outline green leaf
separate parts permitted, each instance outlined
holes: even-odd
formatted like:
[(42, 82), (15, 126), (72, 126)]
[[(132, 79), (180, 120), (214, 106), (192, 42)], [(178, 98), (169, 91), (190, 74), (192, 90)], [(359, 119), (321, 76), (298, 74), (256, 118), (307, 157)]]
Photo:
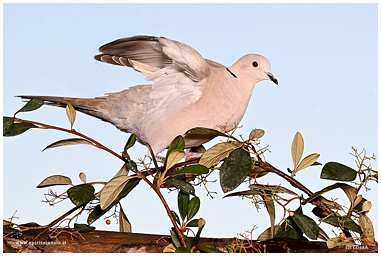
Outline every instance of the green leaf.
[(184, 150), (179, 149), (175, 149), (170, 152), (171, 153), (167, 156), (166, 161), (166, 170), (170, 169), (173, 166), (181, 160), (185, 155), (185, 154)]
[(172, 150), (177, 149), (184, 150), (185, 146), (185, 142), (183, 137), (180, 135), (178, 136), (173, 140), (168, 148), (166, 156), (167, 159), (169, 155), (172, 151)]
[(199, 219), (194, 219), (190, 221), (189, 221), (186, 226), (187, 227), (198, 227), (198, 223)]
[(124, 151), (126, 151), (134, 145), (136, 141), (136, 137), (137, 138), (135, 133), (132, 133), (129, 137), (127, 142), (124, 148)]
[[(320, 197), (316, 198), (320, 200), (331, 209), (335, 210), (339, 210), (344, 211), (344, 210), (339, 203), (336, 202), (332, 200), (329, 200), (322, 196), (318, 196)], [(315, 200), (310, 203), (314, 205), (319, 205), (319, 202), (318, 202)]]
[(138, 185), (141, 179), (137, 178), (133, 179), (132, 179), (128, 182), (126, 184), (123, 189), (116, 198), (113, 203), (111, 203), (108, 207), (103, 210), (102, 209), (100, 206), (100, 204), (96, 206), (92, 212), (89, 215), (87, 222), (89, 225), (91, 224), (107, 212), (113, 207), (124, 197), (128, 195), (130, 191)]
[(200, 207), (200, 199), (196, 196), (189, 201), (188, 208), (188, 210), (187, 219), (191, 219), (195, 216), (198, 211)]
[(137, 170), (137, 165), (133, 160), (129, 160), (126, 164), (126, 166), (128, 169), (129, 170), (130, 170), (135, 173), (137, 173), (138, 169)]
[(324, 230), (319, 227), (318, 226), (319, 230), (319, 233), (318, 238), (324, 241), (328, 241), (329, 240), (329, 236), (324, 232)]
[(122, 191), (129, 180), (138, 178), (135, 176), (126, 176), (122, 175), (124, 176), (119, 176), (112, 179), (104, 186), (100, 194), (100, 204), (102, 209), (106, 208), (115, 201), (116, 201), (119, 195)]
[(335, 183), (335, 184), (328, 186), (325, 188), (312, 194), (311, 196), (303, 201), (303, 204), (305, 204), (314, 200), (315, 199), (316, 199), (321, 195), (332, 190), (337, 188), (341, 188), (346, 194), (352, 203), (355, 200), (357, 192), (356, 188), (353, 187), (349, 185), (342, 183)]
[(257, 179), (264, 176), (268, 174), (269, 172), (264, 171), (264, 169), (256, 165), (256, 162), (254, 158), (252, 158), (252, 163), (251, 168), (249, 174), (252, 177), (256, 177)]
[(301, 206), (300, 206), (293, 212), (297, 212), (303, 214), (303, 211)]
[(102, 210), (99, 204), (98, 204), (89, 215), (87, 220), (87, 224), (89, 225), (91, 224), (105, 213), (107, 211)]
[(178, 207), (180, 215), (183, 221), (186, 217), (188, 212), (189, 198), (189, 194), (179, 191), (178, 196)]
[(122, 156), (128, 159), (130, 159), (130, 157), (128, 153), (127, 154), (127, 150), (133, 146), (135, 144), (136, 140), (136, 134), (132, 133), (128, 139), (128, 140), (125, 146), (123, 151)]
[(188, 248), (192, 248), (193, 246), (192, 240), (185, 235), (184, 234), (184, 239), (186, 243), (187, 247)]
[(131, 233), (132, 229), (131, 230), (131, 225), (129, 221), (122, 208), (120, 208), (119, 217), (119, 232), (124, 232)]
[(50, 176), (43, 180), (37, 187), (38, 188), (42, 188), (57, 185), (72, 185), (72, 183), (71, 179), (65, 176), (59, 175), (52, 175), (54, 176)]
[(273, 198), (271, 193), (267, 193), (261, 196), (263, 197), (264, 202), (270, 218), (271, 238), (273, 238), (275, 233), (275, 207)]
[(49, 149), (57, 147), (65, 146), (70, 145), (74, 145), (85, 144), (94, 145), (93, 143), (85, 139), (77, 138), (69, 138), (71, 139), (66, 139), (58, 141), (55, 142), (49, 145), (42, 150), (44, 151), (47, 149)]
[(260, 129), (255, 129), (254, 131), (253, 129), (249, 135), (249, 140), (259, 139), (260, 138), (264, 136), (265, 132), (264, 130)]
[(200, 127), (196, 127), (187, 131), (185, 134), (187, 138), (192, 137), (196, 137), (197, 135), (199, 136), (210, 137), (215, 138), (213, 137), (220, 136), (227, 137), (229, 136), (216, 130), (207, 128)]
[(190, 149), (190, 152), (203, 153), (207, 152), (206, 151), (205, 147), (203, 145), (199, 145), (201, 146), (194, 147)]
[[(179, 135), (171, 142), (166, 154), (166, 158), (164, 166), (166, 166), (166, 170), (167, 170), (171, 167), (176, 163), (181, 160), (182, 156), (180, 159), (173, 159), (173, 157), (178, 156), (179, 150), (180, 150), (183, 152), (184, 152), (185, 144), (184, 138), (180, 135)], [(175, 154), (171, 154), (173, 150), (177, 150), (178, 152)], [(174, 163), (173, 162), (174, 160), (178, 160)], [(168, 167), (169, 165), (170, 167)], [(185, 156), (185, 153), (184, 154)], [(170, 162), (172, 163), (169, 163)]]
[(357, 196), (357, 192), (358, 192), (356, 188), (353, 187), (348, 185), (349, 186), (341, 186), (341, 189), (344, 191), (351, 203), (353, 203)]
[(160, 173), (160, 169), (159, 168), (155, 157), (152, 149), (150, 145), (148, 144), (145, 145), (148, 147), (148, 148), (151, 155), (151, 157), (152, 159), (157, 172), (158, 173)]
[[(116, 198), (115, 200), (116, 204), (120, 200), (128, 195), (132, 190), (134, 188), (138, 185), (141, 180), (142, 179), (135, 176), (133, 176), (134, 178), (129, 180), (126, 184), (122, 190)], [(143, 174), (144, 176), (144, 173)]]
[(265, 195), (269, 193), (286, 193), (291, 195), (298, 196), (296, 193), (288, 189), (281, 186), (273, 185), (251, 184), (253, 185), (248, 186), (252, 189), (250, 190), (249, 190), (231, 193), (223, 197), (240, 196), (258, 195), (262, 196)]
[(349, 167), (339, 163), (335, 162), (328, 162), (323, 166), (321, 174), (321, 179), (337, 180), (342, 181), (352, 181), (356, 178), (357, 174), (357, 172), (353, 169)]
[(181, 174), (194, 174), (198, 175), (201, 174), (205, 174), (209, 172), (209, 169), (202, 165), (198, 164), (196, 165), (190, 165), (186, 166), (179, 170), (171, 174), (170, 176), (175, 176)]
[(180, 221), (179, 217), (175, 211), (171, 210), (171, 212), (176, 222), (180, 225)]
[(31, 128), (36, 128), (37, 126), (31, 123), (13, 123), (13, 125), (9, 128), (8, 132), (4, 135), (6, 137), (15, 136), (19, 135), (23, 133)]
[(266, 192), (258, 190), (247, 190), (245, 191), (234, 192), (229, 194), (228, 194), (223, 197), (224, 198), (235, 196), (244, 196), (257, 195), (261, 196), (266, 193)]
[(69, 188), (67, 191), (68, 196), (73, 203), (77, 206), (80, 206), (86, 204), (93, 198), (95, 190), (93, 186), (89, 184), (82, 184)]
[(72, 128), (76, 118), (76, 112), (73, 106), (69, 103), (67, 103), (66, 108), (66, 113), (68, 118), (71, 125), (71, 130)]
[(241, 146), (233, 145), (232, 143), (228, 142), (225, 142), (217, 144), (216, 145), (209, 149), (204, 153), (199, 161), (199, 164), (203, 165), (208, 168), (209, 168), (229, 155), (232, 151)]
[[(205, 226), (205, 220), (201, 218), (199, 220), (199, 228), (194, 240), (195, 245), (198, 245), (200, 241), (200, 236), (202, 231)], [(200, 228), (200, 223), (204, 223), (201, 226)]]
[(178, 248), (177, 246), (175, 253), (190, 253), (190, 249), (180, 246)]
[[(224, 252), (217, 249), (213, 247), (208, 245), (204, 245), (203, 247), (207, 248), (210, 252), (211, 253), (224, 253)], [(199, 244), (198, 246), (200, 246)]]
[(172, 241), (176, 248), (182, 247), (181, 246), (181, 244), (179, 239), (175, 231), (171, 229), (170, 232)]
[(14, 122), (14, 118), (12, 117), (3, 117), (3, 136), (8, 133), (12, 126)]
[(292, 218), (304, 234), (308, 237), (313, 240), (315, 240), (318, 238), (319, 232), (319, 228), (315, 221), (309, 217), (303, 214), (296, 212), (294, 212), (294, 216)]
[(274, 238), (281, 237), (288, 237), (296, 239), (300, 239), (303, 238), (303, 233), (296, 223), (295, 222), (291, 217), (287, 217), (285, 221), (283, 221), (274, 236)]
[(279, 185), (267, 185), (257, 184), (253, 184), (249, 186), (249, 188), (254, 189), (263, 190), (274, 193), (285, 193), (296, 196), (300, 196), (298, 194), (294, 192), (289, 189), (286, 188)]
[(27, 227), (40, 227), (42, 226), (35, 222), (30, 222), (26, 223), (20, 224), (20, 226)]
[(172, 181), (167, 181), (164, 183), (175, 186), (183, 192), (189, 194), (194, 194), (195, 192), (195, 190), (193, 186), (189, 183), (185, 181), (181, 180), (170, 180)]
[(74, 225), (74, 229), (78, 231), (80, 232), (78, 233), (84, 233), (91, 232), (95, 230), (95, 227), (87, 225), (88, 224), (79, 224), (75, 223)]
[(367, 238), (370, 242), (375, 242), (375, 238), (374, 229), (372, 222), (369, 218), (369, 217), (362, 213), (360, 213), (359, 220), (359, 224), (362, 230), (363, 231), (362, 236)]
[(314, 207), (312, 211), (314, 215), (320, 218), (324, 218), (328, 216), (328, 213), (318, 207)]
[(363, 205), (367, 200), (364, 198), (361, 199), (363, 200), (359, 201), (361, 202), (357, 204), (354, 209), (358, 211), (359, 212), (363, 211)]
[[(258, 236), (257, 240), (266, 240), (271, 239), (275, 236), (273, 235), (272, 234), (271, 227), (269, 227)], [(276, 233), (279, 227), (277, 224), (275, 227), (274, 225), (274, 234)]]
[(40, 99), (31, 99), (19, 110), (15, 113), (15, 115), (20, 112), (26, 112), (35, 110), (41, 107), (44, 103), (44, 101)]
[(224, 193), (228, 192), (235, 189), (237, 187), (243, 182), (248, 175), (251, 167), (251, 160), (249, 152), (242, 148), (238, 148), (231, 152), (228, 157), (221, 166), (220, 171), (220, 181), (221, 187)]
[(291, 151), (294, 167), (295, 170), (300, 160), (303, 153), (304, 147), (304, 143), (302, 135), (298, 132), (297, 132), (294, 137), (292, 144)]
[(360, 226), (359, 226), (351, 219), (347, 217), (333, 216), (331, 216), (324, 219), (322, 219), (322, 221), (329, 224), (333, 226), (339, 227), (343, 229), (345, 228), (346, 229), (351, 230), (360, 234), (362, 233)]
[(129, 169), (127, 166), (127, 163), (124, 163), (120, 170), (117, 172), (113, 178), (117, 177), (118, 176), (124, 175), (128, 175)]

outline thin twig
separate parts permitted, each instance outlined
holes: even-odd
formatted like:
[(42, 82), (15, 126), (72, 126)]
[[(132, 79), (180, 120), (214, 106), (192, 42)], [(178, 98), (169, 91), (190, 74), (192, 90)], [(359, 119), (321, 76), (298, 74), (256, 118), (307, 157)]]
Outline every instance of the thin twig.
[(38, 128), (45, 129), (53, 129), (62, 131), (76, 135), (90, 141), (91, 142), (98, 148), (102, 149), (112, 154), (120, 159), (125, 162), (129, 162), (129, 160), (120, 155), (106, 147), (100, 143), (90, 138), (83, 134), (78, 132), (73, 129), (71, 129), (71, 130), (59, 127), (49, 125), (33, 121), (25, 120), (15, 117), (14, 116), (14, 120), (17, 121), (27, 123), (31, 123), (40, 126), (42, 126)]
[(23, 248), (18, 251), (18, 253), (20, 253), (29, 246), (30, 243), (34, 241), (43, 234), (47, 231), (53, 226), (72, 213), (81, 207), (83, 206), (81, 205), (73, 208), (57, 219), (52, 222), (48, 225), (47, 225), (45, 229), (40, 232), (32, 241), (28, 241)]

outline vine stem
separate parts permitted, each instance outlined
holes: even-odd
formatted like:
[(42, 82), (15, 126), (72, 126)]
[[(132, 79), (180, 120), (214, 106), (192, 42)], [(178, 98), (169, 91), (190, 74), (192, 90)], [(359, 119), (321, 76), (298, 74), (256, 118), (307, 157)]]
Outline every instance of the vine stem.
[(148, 180), (146, 176), (139, 171), (137, 171), (138, 177), (142, 178), (155, 192), (158, 196), (162, 202), (167, 212), (168, 216), (170, 219), (181, 242), (182, 246), (187, 247), (185, 239), (174, 218), (169, 207), (159, 189)]
[[(302, 184), (296, 180), (292, 177), (288, 175), (274, 167), (269, 164), (264, 162), (260, 162), (259, 165), (260, 167), (264, 169), (264, 171), (272, 172), (280, 176), (289, 182), (290, 184), (291, 185), (299, 189), (304, 192), (309, 196), (311, 196), (313, 193), (307, 188)], [(320, 200), (316, 200), (318, 204), (317, 205), (319, 208), (323, 210), (329, 214), (332, 214), (332, 210), (328, 207), (325, 204), (325, 203)]]
[[(14, 118), (15, 121), (30, 123), (41, 126), (37, 128), (46, 129), (52, 129), (61, 131), (73, 134), (83, 138), (93, 143), (93, 145), (110, 153), (120, 159), (126, 163), (130, 161), (129, 160), (120, 155), (93, 139), (83, 134), (78, 132), (73, 129), (67, 129), (59, 127), (49, 125), (33, 121), (25, 120), (15, 117)], [(185, 239), (176, 222), (165, 199), (157, 187), (152, 184), (146, 177), (146, 176), (137, 169), (137, 175), (141, 178), (153, 189), (160, 199), (165, 208), (170, 219), (181, 242), (182, 246), (187, 247)], [(36, 237), (33, 241), (36, 239), (53, 225), (55, 224), (57, 220), (53, 222)], [(66, 216), (74, 210), (78, 208), (76, 207), (63, 216)], [(62, 217), (58, 218), (61, 219)]]

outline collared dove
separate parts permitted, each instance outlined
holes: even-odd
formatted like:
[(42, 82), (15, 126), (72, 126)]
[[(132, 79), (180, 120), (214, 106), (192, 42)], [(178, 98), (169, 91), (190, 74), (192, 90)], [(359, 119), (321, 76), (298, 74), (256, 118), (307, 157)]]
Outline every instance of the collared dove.
[[(204, 58), (193, 48), (185, 44), (162, 37), (146, 36), (134, 36), (113, 41), (100, 47), (101, 54), (95, 56), (95, 60), (115, 65), (131, 67), (145, 75), (145, 80), (154, 82), (150, 84), (134, 86), (120, 92), (107, 94), (101, 97), (91, 98), (79, 98), (40, 96), (19, 96), (26, 99), (38, 98), (44, 100), (47, 104), (63, 107), (69, 102), (79, 111), (111, 123), (123, 132), (135, 133), (139, 141), (144, 144), (149, 144), (156, 155), (168, 147), (173, 139), (178, 135), (182, 135), (188, 130), (195, 127), (202, 127), (219, 130), (223, 127), (227, 131), (232, 130), (241, 120), (247, 108), (254, 87), (260, 80), (270, 80), (277, 84), (277, 79), (272, 75), (269, 62), (265, 57), (255, 54), (249, 54), (242, 57), (229, 68), (210, 60)], [(212, 139), (212, 137), (193, 137), (184, 135), (186, 148), (198, 146)]]

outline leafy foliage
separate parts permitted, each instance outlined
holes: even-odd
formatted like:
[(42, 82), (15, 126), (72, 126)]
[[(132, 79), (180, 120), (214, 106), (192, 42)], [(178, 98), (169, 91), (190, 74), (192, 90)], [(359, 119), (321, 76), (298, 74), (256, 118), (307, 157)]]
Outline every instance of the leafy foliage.
[[(2, 125), (6, 126), (4, 131), (4, 127), (2, 132), (6, 132), (3, 136), (9, 137), (14, 136), (20, 135), (21, 134), (32, 128), (36, 128), (37, 126), (33, 124), (29, 123), (16, 122), (9, 125), (10, 121), (9, 119), (5, 121), (8, 123)], [(4, 119), (3, 120), (4, 122)]]
[(44, 103), (44, 101), (40, 99), (31, 99), (19, 110), (14, 114), (16, 115), (18, 113), (22, 112), (26, 112), (33, 111), (41, 107)]
[(334, 162), (329, 162), (324, 165), (321, 174), (321, 178), (324, 179), (334, 180), (345, 181), (352, 181), (356, 179), (357, 173), (355, 170), (342, 164)]
[(52, 175), (54, 176), (50, 176), (43, 180), (37, 187), (37, 188), (41, 188), (58, 185), (71, 185), (72, 183), (71, 179), (65, 176), (59, 175)]
[(221, 166), (220, 171), (220, 179), (221, 187), (224, 193), (228, 192), (233, 190), (241, 184), (248, 175), (251, 167), (252, 161), (251, 163), (250, 153), (246, 150), (241, 147), (232, 151), (224, 162)]
[[(296, 133), (291, 145), (291, 157), (293, 168), (290, 175), (279, 170), (263, 160), (267, 147), (260, 147), (260, 140), (266, 133), (261, 129), (255, 129), (250, 132), (248, 139), (238, 138), (227, 132), (221, 126), (219, 131), (207, 128), (197, 127), (188, 131), (182, 136), (177, 136), (168, 147), (164, 164), (159, 165), (149, 144), (147, 146), (151, 156), (153, 167), (142, 160), (138, 162), (133, 161), (128, 152), (136, 143), (137, 138), (135, 134), (130, 135), (120, 155), (73, 129), (76, 118), (76, 111), (70, 103), (66, 105), (66, 112), (70, 125), (70, 130), (16, 118), (16, 113), (34, 111), (43, 105), (43, 100), (32, 99), (11, 117), (3, 117), (3, 136), (8, 137), (19, 135), (32, 128), (56, 129), (76, 135), (76, 138), (63, 139), (50, 144), (44, 150), (56, 147), (85, 144), (105, 150), (125, 162), (120, 170), (108, 181), (89, 182), (83, 171), (78, 175), (83, 184), (74, 185), (69, 177), (61, 175), (52, 175), (43, 180), (37, 187), (42, 188), (60, 185), (70, 185), (68, 189), (59, 195), (52, 193), (53, 199), (46, 201), (53, 206), (57, 200), (69, 198), (75, 206), (69, 213), (82, 209), (76, 216), (85, 210), (90, 211), (86, 224), (74, 223), (74, 228), (80, 232), (90, 232), (96, 228), (89, 226), (112, 209), (119, 209), (118, 220), (120, 232), (132, 232), (132, 226), (119, 202), (125, 197), (143, 180), (156, 192), (166, 209), (173, 226), (170, 232), (173, 245), (172, 251), (181, 252), (221, 252), (208, 245), (202, 245), (200, 237), (206, 223), (203, 218), (195, 218), (199, 212), (201, 205), (195, 186), (207, 183), (207, 177), (214, 171), (219, 171), (221, 189), (224, 193), (232, 192), (224, 197), (241, 197), (248, 198), (257, 205), (263, 203), (269, 215), (270, 225), (257, 239), (270, 239), (276, 237), (289, 237), (299, 239), (306, 237), (315, 240), (320, 238), (326, 241), (329, 246), (342, 246), (348, 242), (330, 237), (317, 224), (323, 222), (353, 235), (360, 235), (359, 241), (364, 244), (375, 244), (373, 223), (366, 214), (372, 209), (372, 203), (364, 198), (360, 191), (370, 181), (378, 181), (378, 172), (363, 163), (376, 157), (366, 157), (364, 151), (359, 153), (355, 148), (353, 154), (356, 159), (357, 170), (337, 162), (327, 162), (321, 169), (321, 179), (340, 181), (324, 187), (316, 192), (312, 192), (294, 178), (296, 173), (308, 167), (322, 165), (317, 162), (320, 155), (313, 153), (303, 158), (304, 140), (300, 132)], [(181, 162), (185, 154), (186, 139), (213, 138), (218, 136), (225, 140), (206, 150), (201, 146), (197, 150), (203, 154), (198, 162)], [(275, 173), (306, 194), (308, 198), (303, 198), (299, 191), (295, 191), (278, 184), (259, 184), (257, 180), (270, 172)], [(170, 209), (161, 193), (163, 189), (178, 190), (177, 213)], [(345, 207), (333, 200), (327, 199), (322, 195), (339, 188), (348, 199)], [(303, 213), (303, 206), (310, 203), (315, 206), (312, 212), (318, 219), (316, 221)], [(280, 205), (288, 216), (276, 223), (276, 205)], [(251, 182), (247, 191), (231, 192), (248, 180)], [(293, 212), (285, 207), (293, 200), (300, 202), (300, 206)], [(193, 238), (187, 237), (189, 228), (198, 228)], [(94, 183), (103, 185), (102, 189), (95, 194)], [(134, 174), (128, 176), (130, 170)], [(352, 182), (350, 185), (342, 182)], [(353, 182), (357, 178), (359, 182)]]
[(95, 190), (93, 186), (89, 184), (82, 184), (69, 188), (67, 192), (67, 193), (71, 201), (77, 206), (81, 206), (88, 203), (93, 197), (94, 195)]

